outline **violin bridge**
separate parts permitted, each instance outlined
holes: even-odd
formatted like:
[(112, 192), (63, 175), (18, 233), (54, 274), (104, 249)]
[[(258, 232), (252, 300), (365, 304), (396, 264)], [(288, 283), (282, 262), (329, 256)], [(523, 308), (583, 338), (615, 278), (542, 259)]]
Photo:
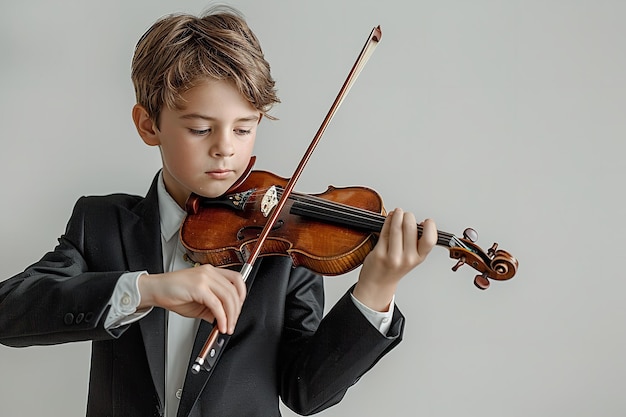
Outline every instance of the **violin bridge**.
[(272, 210), (278, 203), (278, 198), (276, 186), (271, 186), (267, 191), (263, 197), (261, 202), (261, 206), (260, 208), (262, 213), (264, 217), (268, 217)]

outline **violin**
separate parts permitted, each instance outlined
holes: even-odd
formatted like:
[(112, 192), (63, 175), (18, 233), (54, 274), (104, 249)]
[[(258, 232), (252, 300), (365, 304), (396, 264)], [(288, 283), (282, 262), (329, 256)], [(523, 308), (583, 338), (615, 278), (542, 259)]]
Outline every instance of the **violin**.
[[(291, 193), (273, 226), (258, 256), (290, 256), (295, 266), (303, 266), (310, 270), (326, 276), (342, 275), (360, 266), (369, 252), (373, 249), (385, 220), (386, 213), (381, 196), (375, 191), (364, 186), (341, 187), (329, 186), (323, 193), (313, 194)], [(251, 170), (255, 160), (253, 156), (246, 172), (239, 181), (222, 196), (217, 198), (204, 198), (192, 193), (186, 204), (187, 215), (180, 231), (181, 242), (187, 251), (187, 258), (196, 263), (224, 267), (240, 266), (245, 263), (257, 241), (270, 213), (274, 210), (288, 180), (270, 172)], [(437, 245), (449, 249), (450, 257), (458, 261), (451, 269), (456, 272), (465, 263), (481, 273), (474, 278), (474, 284), (480, 289), (488, 288), (491, 280), (503, 281), (514, 277), (518, 267), (518, 260), (494, 243), (486, 252), (476, 245), (477, 233), (468, 227), (461, 238), (443, 231), (438, 231)], [(423, 228), (418, 224), (418, 238)]]
[[(358, 267), (373, 248), (384, 223), (386, 213), (380, 194), (366, 187), (328, 187), (324, 193), (308, 195), (294, 192), (295, 185), (332, 118), (382, 37), (381, 27), (377, 25), (371, 32), (330, 109), (292, 176), (286, 179), (269, 172), (252, 170), (256, 159), (252, 157), (245, 173), (222, 197), (206, 199), (193, 193), (186, 202), (187, 214), (180, 231), (180, 238), (190, 260), (199, 264), (211, 264), (217, 267), (241, 266), (242, 279), (245, 283), (258, 256), (278, 255), (290, 256), (295, 266), (303, 266), (315, 272), (330, 276), (343, 274)], [(468, 227), (461, 238), (439, 230), (437, 244), (449, 249), (451, 258), (456, 259), (453, 271), (466, 264), (478, 271), (473, 283), (480, 289), (488, 288), (491, 280), (506, 280), (515, 276), (519, 262), (495, 243), (486, 252), (476, 245), (477, 233)], [(202, 369), (211, 373), (231, 336), (222, 334), (214, 327), (191, 367), (192, 374), (198, 374)], [(418, 238), (423, 229), (418, 223)]]

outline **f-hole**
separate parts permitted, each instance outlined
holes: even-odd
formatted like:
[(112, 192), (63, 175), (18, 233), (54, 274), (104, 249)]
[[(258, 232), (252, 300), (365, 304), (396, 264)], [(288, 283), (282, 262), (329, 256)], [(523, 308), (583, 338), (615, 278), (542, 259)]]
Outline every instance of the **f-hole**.
[[(237, 239), (241, 241), (246, 239), (246, 234), (254, 234), (257, 238), (264, 227), (261, 226), (246, 226), (242, 228), (237, 232)], [(276, 221), (271, 230), (272, 231), (278, 230), (280, 228), (284, 225), (284, 221), (280, 219)], [(257, 230), (256, 233), (252, 231)]]

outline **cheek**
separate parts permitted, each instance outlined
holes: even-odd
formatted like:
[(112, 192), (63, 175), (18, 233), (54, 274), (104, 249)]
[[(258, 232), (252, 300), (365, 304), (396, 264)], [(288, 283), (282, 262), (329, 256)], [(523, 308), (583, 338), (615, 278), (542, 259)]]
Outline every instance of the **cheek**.
[(162, 146), (162, 155), (164, 162), (170, 170), (180, 171), (182, 172), (187, 171), (195, 166), (201, 153), (200, 149), (196, 150), (189, 146), (178, 146), (170, 147)]
[(251, 155), (253, 151), (256, 137), (252, 137), (251, 140), (246, 141), (240, 148), (239, 152), (245, 154)]

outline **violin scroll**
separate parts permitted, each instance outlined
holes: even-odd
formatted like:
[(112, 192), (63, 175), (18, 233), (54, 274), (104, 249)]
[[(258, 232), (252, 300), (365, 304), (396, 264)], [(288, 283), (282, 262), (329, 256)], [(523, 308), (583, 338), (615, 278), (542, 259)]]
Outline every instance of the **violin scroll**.
[(494, 243), (486, 252), (474, 243), (477, 241), (477, 234), (474, 229), (468, 228), (463, 233), (463, 238), (454, 237), (449, 241), (450, 249), (450, 258), (457, 259), (457, 263), (452, 267), (452, 271), (457, 271), (462, 265), (466, 264), (479, 272), (474, 279), (474, 283), (477, 288), (484, 290), (490, 286), (490, 279), (501, 281), (510, 279), (516, 274), (518, 266), (518, 260), (506, 251), (498, 248), (498, 244)]

